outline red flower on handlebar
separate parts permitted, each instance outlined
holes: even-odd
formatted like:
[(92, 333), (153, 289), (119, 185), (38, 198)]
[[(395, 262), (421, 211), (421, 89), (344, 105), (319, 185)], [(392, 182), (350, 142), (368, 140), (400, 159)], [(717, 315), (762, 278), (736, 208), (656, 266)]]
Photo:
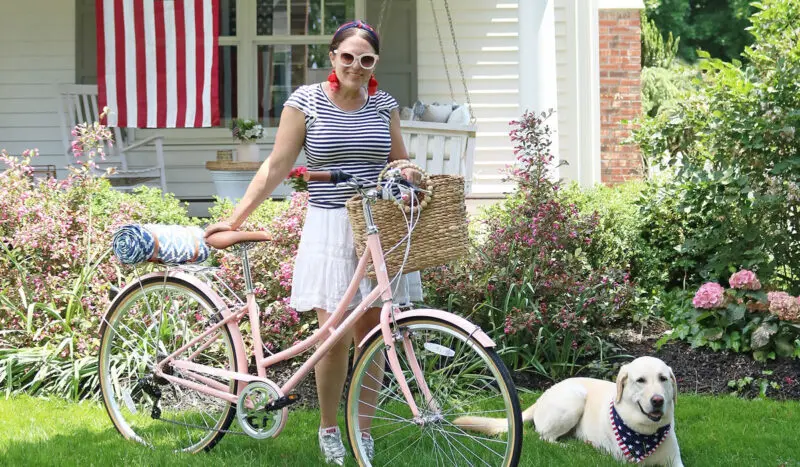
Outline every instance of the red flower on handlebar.
[(296, 167), (292, 169), (287, 177), (288, 183), (292, 186), (294, 190), (299, 192), (303, 191), (307, 191), (308, 187), (308, 182), (310, 177), (308, 173), (308, 169), (303, 166), (299, 167)]

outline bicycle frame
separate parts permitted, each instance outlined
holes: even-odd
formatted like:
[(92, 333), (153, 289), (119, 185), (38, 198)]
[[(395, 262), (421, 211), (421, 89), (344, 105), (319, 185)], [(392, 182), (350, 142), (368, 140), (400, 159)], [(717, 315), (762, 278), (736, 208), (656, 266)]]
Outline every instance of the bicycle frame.
[[(281, 396), (288, 394), (311, 370), (322, 357), (364, 314), (379, 296), (383, 301), (379, 324), (368, 337), (380, 331), (386, 345), (389, 365), (415, 418), (420, 420), (420, 410), (415, 401), (399, 363), (396, 342), (403, 341), (403, 349), (411, 366), (412, 372), (429, 409), (436, 410), (431, 392), (428, 388), (407, 336), (398, 331), (393, 332), (392, 325), (396, 319), (390, 281), (386, 267), (377, 228), (373, 222), (369, 197), (364, 197), (363, 208), (368, 230), (367, 247), (361, 256), (355, 273), (344, 295), (330, 319), (308, 338), (276, 354), (265, 357), (260, 332), (259, 308), (256, 304), (246, 248), (242, 254), (246, 292), (246, 305), (233, 312), (225, 305), (219, 311), (221, 319), (200, 335), (196, 337), (162, 360), (155, 368), (156, 375), (173, 383), (234, 403), (238, 403), (238, 396), (231, 393), (226, 385), (204, 375), (210, 375), (238, 381), (240, 390), (248, 383), (256, 381), (270, 382), (266, 378), (266, 369), (275, 364), (294, 357), (319, 344), (318, 348), (280, 389)], [(193, 362), (194, 357), (214, 342), (219, 335), (209, 338), (217, 330), (232, 323), (238, 323), (246, 314), (249, 318), (254, 346), (253, 353), (256, 362), (257, 376), (245, 371), (230, 371)], [(358, 289), (360, 281), (366, 276), (366, 269), (370, 259), (375, 269), (378, 284), (349, 315), (347, 309)], [(439, 310), (418, 310), (414, 315), (433, 316), (453, 322), (464, 328), (470, 323)], [(237, 357), (247, 358), (240, 332), (236, 332), (231, 336)], [(217, 293), (198, 279), (201, 289), (218, 304), (224, 303)], [(493, 342), (474, 325), (470, 325), (481, 342), (493, 346)], [(194, 381), (170, 374), (164, 369), (168, 366), (181, 369), (183, 374), (191, 377)], [(186, 358), (181, 358), (182, 354), (199, 342), (201, 346)], [(283, 429), (282, 423), (274, 436), (278, 435)]]

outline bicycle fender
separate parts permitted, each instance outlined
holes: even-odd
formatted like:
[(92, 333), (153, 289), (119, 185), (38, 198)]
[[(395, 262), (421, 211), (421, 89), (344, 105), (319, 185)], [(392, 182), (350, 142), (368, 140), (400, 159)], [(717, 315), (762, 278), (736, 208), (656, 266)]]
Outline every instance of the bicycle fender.
[[(399, 323), (404, 320), (412, 318), (432, 318), (444, 321), (460, 329), (472, 337), (485, 347), (495, 347), (496, 345), (490, 337), (479, 327), (465, 319), (452, 313), (441, 310), (431, 309), (416, 309), (394, 314)], [(359, 344), (359, 349), (363, 348), (372, 336), (381, 332), (380, 324), (378, 324), (365, 336)]]
[[(219, 311), (224, 318), (230, 315), (231, 313), (218, 294), (211, 289), (206, 283), (192, 275), (177, 271), (171, 271), (167, 272), (153, 272), (140, 277), (138, 281), (133, 281), (120, 290), (112, 301), (107, 310), (100, 327), (100, 335), (102, 336), (107, 325), (107, 318), (108, 312), (115, 308), (122, 299), (127, 296), (127, 292), (131, 289), (139, 286), (139, 282), (143, 282), (152, 278), (159, 278), (164, 281), (165, 276), (180, 282), (184, 282), (207, 296), (211, 301), (216, 311)], [(242, 345), (238, 344), (243, 342), (240, 330), (237, 326), (228, 326), (236, 356), (238, 371), (242, 373), (248, 373), (247, 361), (247, 356)]]

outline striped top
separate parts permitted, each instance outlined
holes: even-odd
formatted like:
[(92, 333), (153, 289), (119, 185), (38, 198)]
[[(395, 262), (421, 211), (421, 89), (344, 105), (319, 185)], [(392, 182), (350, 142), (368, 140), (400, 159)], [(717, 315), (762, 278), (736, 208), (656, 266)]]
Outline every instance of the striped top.
[[(399, 106), (394, 98), (383, 90), (369, 97), (363, 107), (354, 111), (343, 111), (334, 104), (325, 93), (320, 83), (297, 88), (283, 105), (296, 108), (305, 114), (306, 130), (304, 148), (309, 170), (328, 170), (339, 169), (358, 177), (375, 181), (382, 169), (386, 166), (391, 148), (390, 123), (390, 112)], [(308, 184), (310, 205), (325, 208), (341, 208), (356, 192), (348, 187), (337, 187), (329, 182), (312, 182)]]

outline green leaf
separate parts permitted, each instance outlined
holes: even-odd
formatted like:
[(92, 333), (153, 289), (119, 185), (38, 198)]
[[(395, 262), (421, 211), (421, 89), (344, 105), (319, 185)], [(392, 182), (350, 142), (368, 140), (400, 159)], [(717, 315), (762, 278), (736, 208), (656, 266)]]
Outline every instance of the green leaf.
[(760, 325), (751, 335), (751, 347), (754, 349), (760, 349), (765, 347), (769, 344), (771, 336), (775, 334), (776, 330), (775, 327), (765, 322)]
[(717, 327), (712, 328), (704, 329), (703, 334), (707, 340), (711, 341), (715, 341), (721, 339), (724, 334), (724, 329)]
[(734, 322), (738, 321), (744, 318), (746, 311), (746, 307), (742, 304), (729, 304), (726, 309), (726, 315), (729, 321)]
[(774, 341), (775, 347), (775, 351), (778, 356), (785, 357), (790, 357), (794, 353), (795, 347), (790, 337), (784, 334), (785, 335), (778, 336)]

